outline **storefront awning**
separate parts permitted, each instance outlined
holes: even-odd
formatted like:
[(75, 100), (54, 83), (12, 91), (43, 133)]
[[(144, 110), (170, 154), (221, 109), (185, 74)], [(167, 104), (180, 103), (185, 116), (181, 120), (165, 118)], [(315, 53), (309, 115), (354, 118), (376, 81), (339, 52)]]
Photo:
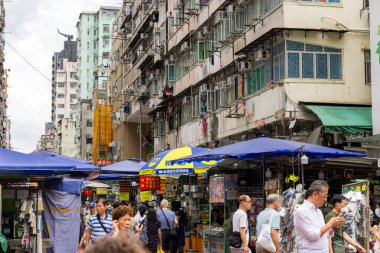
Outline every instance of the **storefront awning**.
[(315, 113), (319, 118), (324, 126), (326, 132), (342, 132), (357, 133), (372, 132), (372, 116), (371, 107), (340, 106), (320, 105), (306, 105), (306, 107)]

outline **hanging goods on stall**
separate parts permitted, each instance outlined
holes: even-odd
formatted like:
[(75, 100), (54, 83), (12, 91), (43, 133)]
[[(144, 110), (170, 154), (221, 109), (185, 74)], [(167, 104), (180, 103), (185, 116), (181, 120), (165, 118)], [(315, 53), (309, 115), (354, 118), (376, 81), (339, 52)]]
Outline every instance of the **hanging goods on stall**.
[(256, 244), (257, 242), (257, 245), (266, 250), (273, 253), (276, 252), (276, 248), (272, 239), (271, 234), (271, 226), (273, 215), (274, 214), (272, 214), (268, 223), (267, 224), (263, 224), (259, 235)]

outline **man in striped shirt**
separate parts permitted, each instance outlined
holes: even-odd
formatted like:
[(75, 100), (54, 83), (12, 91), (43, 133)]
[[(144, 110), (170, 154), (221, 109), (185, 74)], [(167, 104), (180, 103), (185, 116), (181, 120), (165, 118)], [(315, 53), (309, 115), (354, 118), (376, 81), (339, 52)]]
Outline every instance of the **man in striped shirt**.
[(113, 228), (111, 215), (106, 213), (106, 206), (107, 202), (105, 199), (101, 198), (96, 201), (96, 203), (97, 215), (91, 216), (88, 222), (87, 227), (87, 236), (91, 236), (91, 240), (95, 239), (96, 238), (108, 235), (112, 230)]

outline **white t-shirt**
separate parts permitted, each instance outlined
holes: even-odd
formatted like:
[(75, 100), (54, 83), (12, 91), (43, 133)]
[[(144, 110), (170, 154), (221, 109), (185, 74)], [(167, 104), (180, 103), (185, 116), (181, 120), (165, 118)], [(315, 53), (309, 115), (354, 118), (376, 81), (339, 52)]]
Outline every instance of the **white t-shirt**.
[[(246, 212), (240, 209), (239, 209), (234, 213), (233, 218), (233, 232), (240, 232), (240, 228), (243, 228), (243, 226), (246, 230), (246, 240), (247, 244), (249, 241), (249, 237), (248, 222), (248, 217)], [(241, 248), (245, 248), (244, 247), (243, 243)]]

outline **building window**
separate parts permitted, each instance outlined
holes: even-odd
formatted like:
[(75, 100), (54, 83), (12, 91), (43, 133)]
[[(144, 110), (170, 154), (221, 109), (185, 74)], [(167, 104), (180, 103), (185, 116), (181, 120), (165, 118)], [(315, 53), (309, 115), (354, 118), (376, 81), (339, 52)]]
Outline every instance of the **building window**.
[(70, 99), (76, 99), (77, 97), (77, 95), (75, 94), (70, 94)]
[(65, 87), (65, 83), (61, 82), (59, 83), (58, 84), (59, 89), (60, 88), (64, 88)]
[(201, 40), (197, 42), (197, 52), (198, 52), (197, 56), (197, 60), (199, 61), (203, 61), (205, 60), (211, 55), (212, 51), (212, 42), (210, 41)]
[(274, 75), (272, 79), (271, 75), (272, 72), (270, 66), (265, 65), (265, 75), (266, 83), (270, 82), (273, 79), (276, 82), (282, 80), (284, 80), (285, 76), (285, 43), (283, 42), (273, 46), (273, 73)]
[(58, 114), (58, 119), (60, 119), (64, 118), (64, 115), (62, 114)]
[(370, 50), (365, 50), (364, 52), (365, 68), (365, 84), (371, 84), (371, 65)]
[(71, 109), (75, 110), (77, 107), (77, 105), (75, 104), (70, 104), (70, 109)]
[(87, 42), (87, 49), (91, 48), (90, 47), (90, 42)]
[(75, 89), (77, 85), (77, 83), (72, 82), (71, 84), (70, 82), (70, 87), (71, 89)]
[(319, 46), (320, 45), (307, 44), (294, 41), (287, 41), (287, 77), (290, 78), (326, 79), (341, 80), (342, 78), (342, 50), (335, 48)]
[(108, 33), (110, 30), (110, 25), (108, 24), (104, 24), (103, 27), (103, 31), (104, 33)]
[(76, 72), (70, 72), (70, 78), (76, 78)]
[(173, 64), (168, 64), (167, 67), (167, 81), (170, 82), (174, 82), (175, 80), (175, 65)]
[(86, 126), (88, 127), (92, 127), (92, 121), (90, 120), (86, 120)]
[(66, 106), (63, 104), (58, 104), (58, 108), (64, 108)]
[(58, 93), (58, 98), (65, 98), (65, 94), (63, 93)]

